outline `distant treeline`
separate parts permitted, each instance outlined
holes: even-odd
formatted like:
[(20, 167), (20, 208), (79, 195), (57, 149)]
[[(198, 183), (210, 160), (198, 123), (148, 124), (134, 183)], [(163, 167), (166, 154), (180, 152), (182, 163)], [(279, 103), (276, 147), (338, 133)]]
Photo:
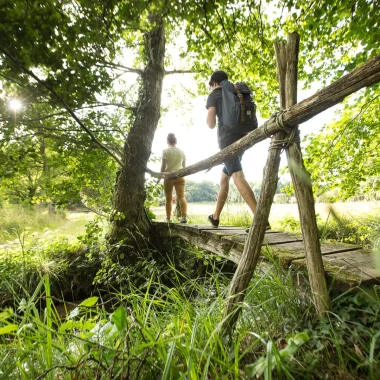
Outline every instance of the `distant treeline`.
[[(219, 185), (211, 181), (196, 181), (186, 180), (186, 198), (188, 202), (212, 202), (216, 201), (218, 195), (219, 189)], [(236, 187), (232, 182), (230, 186), (229, 198), (228, 200), (233, 203), (238, 202), (244, 202)], [(248, 181), (251, 187), (256, 196), (259, 196), (261, 187), (261, 182), (257, 181)], [(290, 181), (279, 180), (277, 187), (276, 194), (282, 194), (281, 190), (290, 185)], [(165, 203), (163, 191), (161, 192), (159, 199), (160, 206)]]

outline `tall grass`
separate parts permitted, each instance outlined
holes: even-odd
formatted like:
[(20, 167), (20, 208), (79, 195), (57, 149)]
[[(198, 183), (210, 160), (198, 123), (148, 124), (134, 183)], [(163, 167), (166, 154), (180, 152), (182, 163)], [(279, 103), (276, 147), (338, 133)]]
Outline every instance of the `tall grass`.
[[(376, 379), (380, 377), (380, 287), (369, 290), (357, 289), (334, 298), (332, 312), (321, 318), (316, 315), (307, 279), (295, 279), (290, 270), (281, 268), (267, 249), (268, 263), (257, 268), (241, 306), (242, 312), (235, 330), (229, 337), (220, 335), (220, 327), (225, 317), (224, 309), (231, 277), (222, 270), (220, 264), (193, 247), (180, 248), (173, 242), (165, 267), (151, 259), (142, 260), (133, 267), (123, 267), (109, 259), (106, 250), (99, 250), (101, 231), (93, 223), (88, 229), (88, 234), (80, 239), (90, 248), (66, 239), (25, 245), (17, 252), (6, 251), (0, 259), (0, 297), (8, 299), (7, 307), (0, 311), (0, 379), (93, 379), (246, 379), (254, 377), (268, 379), (326, 379)], [(56, 309), (55, 302), (63, 290), (82, 286), (93, 293), (63, 317)], [(187, 277), (186, 268), (196, 262), (203, 263), (204, 270), (198, 272), (198, 276)], [(91, 286), (94, 277), (97, 282), (97, 290)], [(180, 265), (172, 258), (181, 257)], [(188, 262), (182, 256), (186, 252)]]
[(5, 205), (0, 210), (0, 244), (10, 240), (20, 239), (20, 238), (27, 230), (29, 234), (35, 232), (42, 231), (46, 229), (54, 229), (60, 227), (65, 221), (65, 211), (59, 210), (54, 214), (49, 214), (47, 208), (42, 208), (37, 206), (31, 207), (33, 206), (26, 207), (19, 205)]
[[(317, 221), (319, 233), (322, 242), (325, 241), (335, 241), (344, 243), (361, 245), (367, 248), (375, 247), (380, 238), (380, 215), (377, 211), (366, 215), (354, 216), (341, 215), (333, 211), (332, 209), (329, 215), (324, 219), (317, 215)], [(283, 230), (301, 234), (301, 226), (299, 221), (293, 217), (289, 216), (274, 224), (278, 227)]]
[(210, 265), (206, 276), (195, 279), (186, 278), (174, 268), (170, 268), (173, 284), (169, 286), (161, 281), (159, 276), (149, 278), (143, 288), (131, 287), (128, 293), (114, 291), (112, 311), (105, 310), (107, 305), (100, 297), (94, 296), (85, 300), (64, 319), (60, 319), (53, 303), (49, 301), (49, 278), (44, 276), (29, 299), (19, 303), (18, 310), (8, 308), (0, 314), (0, 379), (13, 378), (18, 379), (65, 378), (130, 379), (242, 379), (258, 376), (262, 378), (327, 378), (379, 378), (379, 341), (378, 337), (380, 305), (379, 291), (376, 287), (373, 293), (345, 294), (334, 300), (334, 312), (321, 319), (316, 318), (307, 288), (301, 289), (294, 281), (289, 271), (282, 269), (273, 261), (254, 276), (242, 305), (243, 311), (237, 327), (231, 338), (221, 336), (220, 331), (229, 279), (224, 276), (217, 267)]
[[(242, 207), (231, 211), (227, 206), (223, 212), (220, 222), (220, 225), (244, 227), (249, 227), (252, 223), (253, 217), (252, 213), (246, 210)], [(188, 224), (210, 224), (208, 220), (208, 216), (212, 211), (207, 215), (192, 215), (188, 216)]]
[(93, 280), (101, 265), (102, 258), (95, 249), (90, 253), (85, 245), (77, 241), (71, 241), (65, 237), (56, 237), (55, 239), (47, 240), (38, 239), (25, 241), (21, 246), (11, 246), (0, 250), (0, 306), (16, 304), (23, 298), (27, 298), (32, 293), (39, 283), (41, 276), (49, 275), (51, 282), (51, 293), (56, 297), (62, 298), (63, 295), (69, 299), (76, 299), (82, 294), (88, 294), (92, 287)]

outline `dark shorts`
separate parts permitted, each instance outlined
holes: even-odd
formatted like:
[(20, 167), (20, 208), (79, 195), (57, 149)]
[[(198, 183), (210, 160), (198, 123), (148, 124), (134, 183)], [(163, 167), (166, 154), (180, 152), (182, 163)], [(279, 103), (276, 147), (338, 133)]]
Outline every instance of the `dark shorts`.
[[(241, 162), (244, 152), (242, 152), (228, 161), (224, 162), (224, 166), (222, 170), (226, 175), (230, 176), (234, 173), (240, 171), (242, 171), (242, 167)], [(220, 143), (220, 148), (223, 149), (228, 146), (237, 141), (244, 136), (238, 136), (230, 135), (222, 140)]]
[(230, 176), (234, 173), (242, 170), (241, 160), (244, 152), (239, 154), (230, 160), (224, 163), (224, 166), (222, 170), (226, 175)]

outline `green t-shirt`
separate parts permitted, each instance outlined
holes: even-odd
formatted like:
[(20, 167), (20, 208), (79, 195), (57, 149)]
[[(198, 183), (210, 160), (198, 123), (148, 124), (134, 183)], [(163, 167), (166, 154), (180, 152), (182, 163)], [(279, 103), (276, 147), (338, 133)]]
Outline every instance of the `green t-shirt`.
[(162, 158), (166, 160), (167, 161), (165, 171), (168, 172), (181, 169), (183, 166), (183, 162), (185, 162), (185, 155), (183, 151), (176, 147), (171, 147), (164, 150), (163, 151)]

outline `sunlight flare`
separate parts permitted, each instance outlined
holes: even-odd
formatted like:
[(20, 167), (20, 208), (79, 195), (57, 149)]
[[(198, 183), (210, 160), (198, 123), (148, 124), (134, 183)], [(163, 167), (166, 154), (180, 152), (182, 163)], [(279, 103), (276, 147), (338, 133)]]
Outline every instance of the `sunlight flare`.
[(11, 99), (9, 102), (9, 106), (11, 110), (15, 112), (19, 111), (22, 107), (22, 102), (17, 99)]

